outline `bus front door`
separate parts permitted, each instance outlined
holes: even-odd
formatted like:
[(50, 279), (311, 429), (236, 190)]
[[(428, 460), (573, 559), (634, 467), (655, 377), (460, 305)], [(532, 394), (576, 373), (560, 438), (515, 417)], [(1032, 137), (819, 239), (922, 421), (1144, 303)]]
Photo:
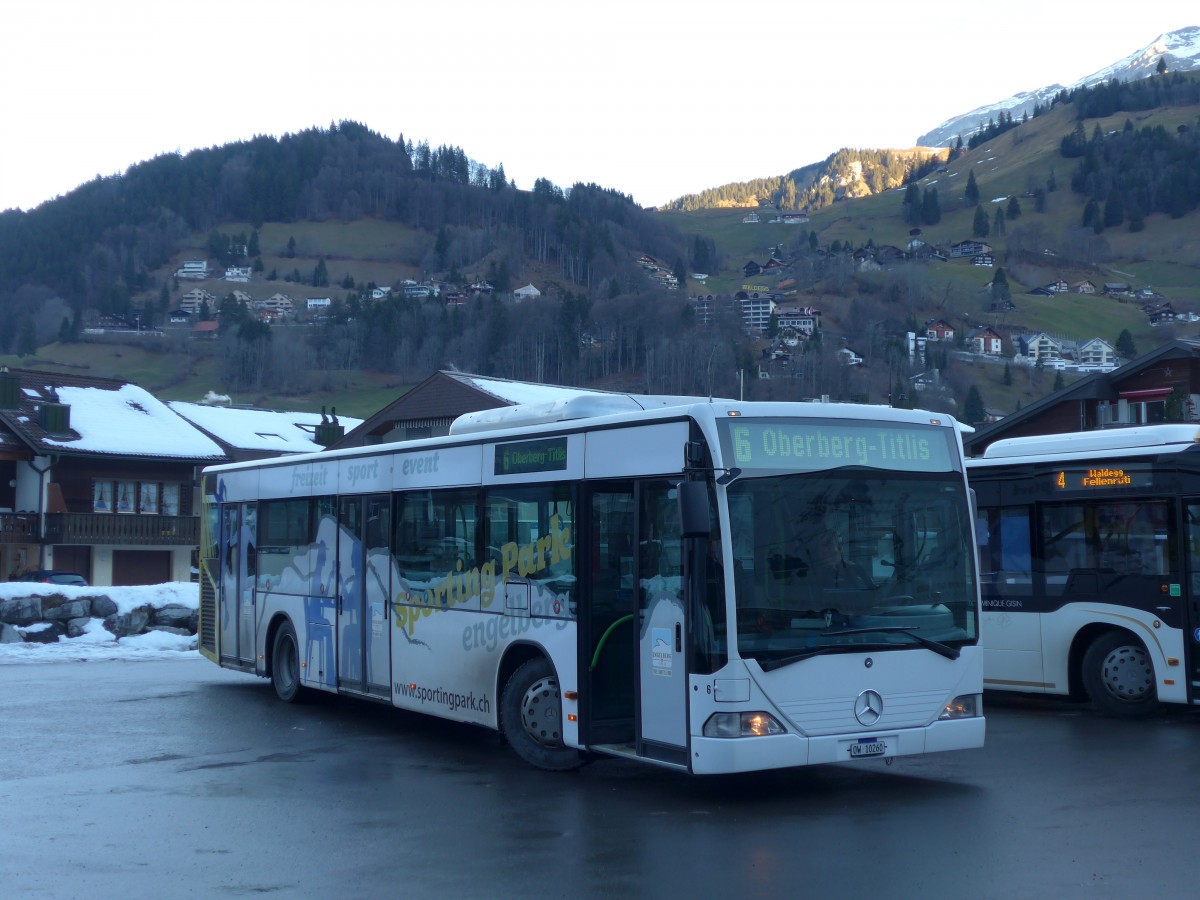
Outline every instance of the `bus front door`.
[(616, 481), (588, 486), (583, 505), (588, 513), (581, 541), (588, 549), (581, 569), (588, 584), (580, 622), (580, 683), (585, 686), (582, 738), (586, 745), (681, 765), (687, 765), (687, 677), (684, 610), (678, 512), (671, 483)]
[(580, 638), (581, 682), (586, 685), (583, 740), (590, 745), (615, 745), (632, 748), (635, 742), (637, 605), (634, 578), (634, 525), (636, 517), (632, 482), (619, 482), (592, 486), (584, 507), (590, 510), (589, 531), (583, 537), (589, 550), (584, 561), (589, 588), (585, 594), (588, 599), (580, 611)]
[(640, 706), (638, 755), (687, 766), (687, 627), (683, 589), (683, 571), (678, 509), (674, 495), (674, 485), (664, 482), (642, 485), (639, 494), (637, 573), (639, 614), (638, 667)]
[(1200, 702), (1200, 499), (1194, 498), (1184, 503), (1188, 574), (1188, 588), (1186, 602), (1185, 640), (1189, 682), (1188, 699), (1193, 703)]
[(390, 531), (390, 498), (386, 495), (372, 495), (364, 497), (344, 497), (339, 501), (337, 613), (338, 617), (338, 684), (340, 689), (372, 695), (388, 696), (390, 681), (390, 653), (387, 628), (387, 602), (390, 591), (389, 537)]

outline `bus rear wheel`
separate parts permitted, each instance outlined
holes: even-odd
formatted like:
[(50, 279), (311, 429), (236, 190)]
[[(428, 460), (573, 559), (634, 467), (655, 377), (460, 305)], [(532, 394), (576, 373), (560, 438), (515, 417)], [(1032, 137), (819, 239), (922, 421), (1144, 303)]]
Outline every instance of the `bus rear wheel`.
[(276, 632), (273, 644), (271, 660), (271, 681), (278, 699), (286, 703), (293, 703), (302, 699), (304, 690), (300, 681), (299, 650), (294, 628), (290, 622), (283, 622)]
[(1132, 717), (1146, 715), (1154, 711), (1158, 706), (1153, 665), (1143, 644), (1130, 634), (1122, 632), (1109, 632), (1096, 639), (1087, 650), (1083, 659), (1082, 678), (1084, 686), (1093, 704), (1103, 712), (1113, 716)]
[(517, 668), (503, 688), (500, 709), (500, 729), (507, 742), (521, 758), (532, 765), (546, 770), (565, 771), (580, 767), (583, 756), (577, 751), (565, 746), (562, 740), (562, 706), (559, 684), (553, 668), (546, 658), (538, 657), (527, 661)]

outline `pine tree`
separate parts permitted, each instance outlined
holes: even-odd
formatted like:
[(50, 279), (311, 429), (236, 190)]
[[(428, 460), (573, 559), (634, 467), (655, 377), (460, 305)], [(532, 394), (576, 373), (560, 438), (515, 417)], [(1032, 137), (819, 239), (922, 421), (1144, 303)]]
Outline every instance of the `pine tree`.
[(993, 300), (1000, 301), (1011, 299), (1011, 291), (1006, 274), (1003, 268), (998, 268), (991, 283), (991, 292)]
[(1006, 362), (1003, 377), (1003, 384), (1006, 386), (1012, 386), (1013, 382), (1013, 377), (1010, 364)]
[(975, 237), (980, 238), (984, 238), (988, 236), (990, 229), (988, 217), (982, 206), (977, 206), (975, 214), (972, 232)]
[(979, 189), (976, 182), (973, 170), (969, 174), (969, 176), (964, 195), (965, 200), (969, 206), (978, 206), (980, 197)]
[(919, 186), (914, 182), (910, 182), (906, 189), (902, 206), (902, 211), (905, 221), (911, 224), (919, 223), (921, 215), (920, 200), (921, 200)]
[(1118, 355), (1126, 359), (1132, 359), (1136, 358), (1137, 354), (1136, 346), (1129, 330), (1125, 329), (1120, 333), (1114, 346), (1114, 348)]
[(1009, 200), (1005, 214), (1008, 220), (1014, 220), (1020, 217), (1022, 210), (1018, 199), (1016, 195), (1012, 195)]
[(934, 225), (939, 223), (941, 218), (940, 207), (938, 197), (938, 192), (936, 188), (927, 188), (922, 196), (921, 219), (922, 223), (926, 225)]
[(983, 399), (977, 387), (973, 384), (969, 390), (964, 403), (963, 412), (964, 421), (971, 426), (981, 423), (986, 416)]

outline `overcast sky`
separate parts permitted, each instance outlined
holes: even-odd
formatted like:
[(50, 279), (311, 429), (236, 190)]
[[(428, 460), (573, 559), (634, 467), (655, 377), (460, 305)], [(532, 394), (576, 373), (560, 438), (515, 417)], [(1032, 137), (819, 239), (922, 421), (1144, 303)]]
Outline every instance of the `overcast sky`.
[(1149, 44), (1164, 32), (1200, 23), (1200, 7), (1178, 0), (1095, 5), (1055, 0), (930, 5), (863, 0), (853, 4), (799, 0), (636, 2), (631, 0), (399, 2), (392, 0), (212, 0), (192, 5), (149, 0), (43, 0), (4, 4), (0, 17), (5, 46), (0, 56), (0, 209), (33, 207), (99, 175), (112, 175), (156, 155), (355, 120), (386, 136), (462, 147), (469, 158), (504, 171), (526, 190), (541, 176), (565, 188), (580, 180), (618, 189), (645, 206), (729, 182), (777, 175), (822, 159), (842, 147), (905, 147), (947, 119), (1027, 89), (1072, 83)]

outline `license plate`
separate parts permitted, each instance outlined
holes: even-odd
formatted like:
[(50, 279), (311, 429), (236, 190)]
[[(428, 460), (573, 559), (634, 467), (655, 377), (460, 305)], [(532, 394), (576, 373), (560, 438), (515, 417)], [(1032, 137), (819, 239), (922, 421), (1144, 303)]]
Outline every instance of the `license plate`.
[(886, 754), (888, 749), (886, 741), (877, 739), (859, 739), (857, 742), (850, 744), (849, 750), (851, 758), (856, 758), (882, 756)]

